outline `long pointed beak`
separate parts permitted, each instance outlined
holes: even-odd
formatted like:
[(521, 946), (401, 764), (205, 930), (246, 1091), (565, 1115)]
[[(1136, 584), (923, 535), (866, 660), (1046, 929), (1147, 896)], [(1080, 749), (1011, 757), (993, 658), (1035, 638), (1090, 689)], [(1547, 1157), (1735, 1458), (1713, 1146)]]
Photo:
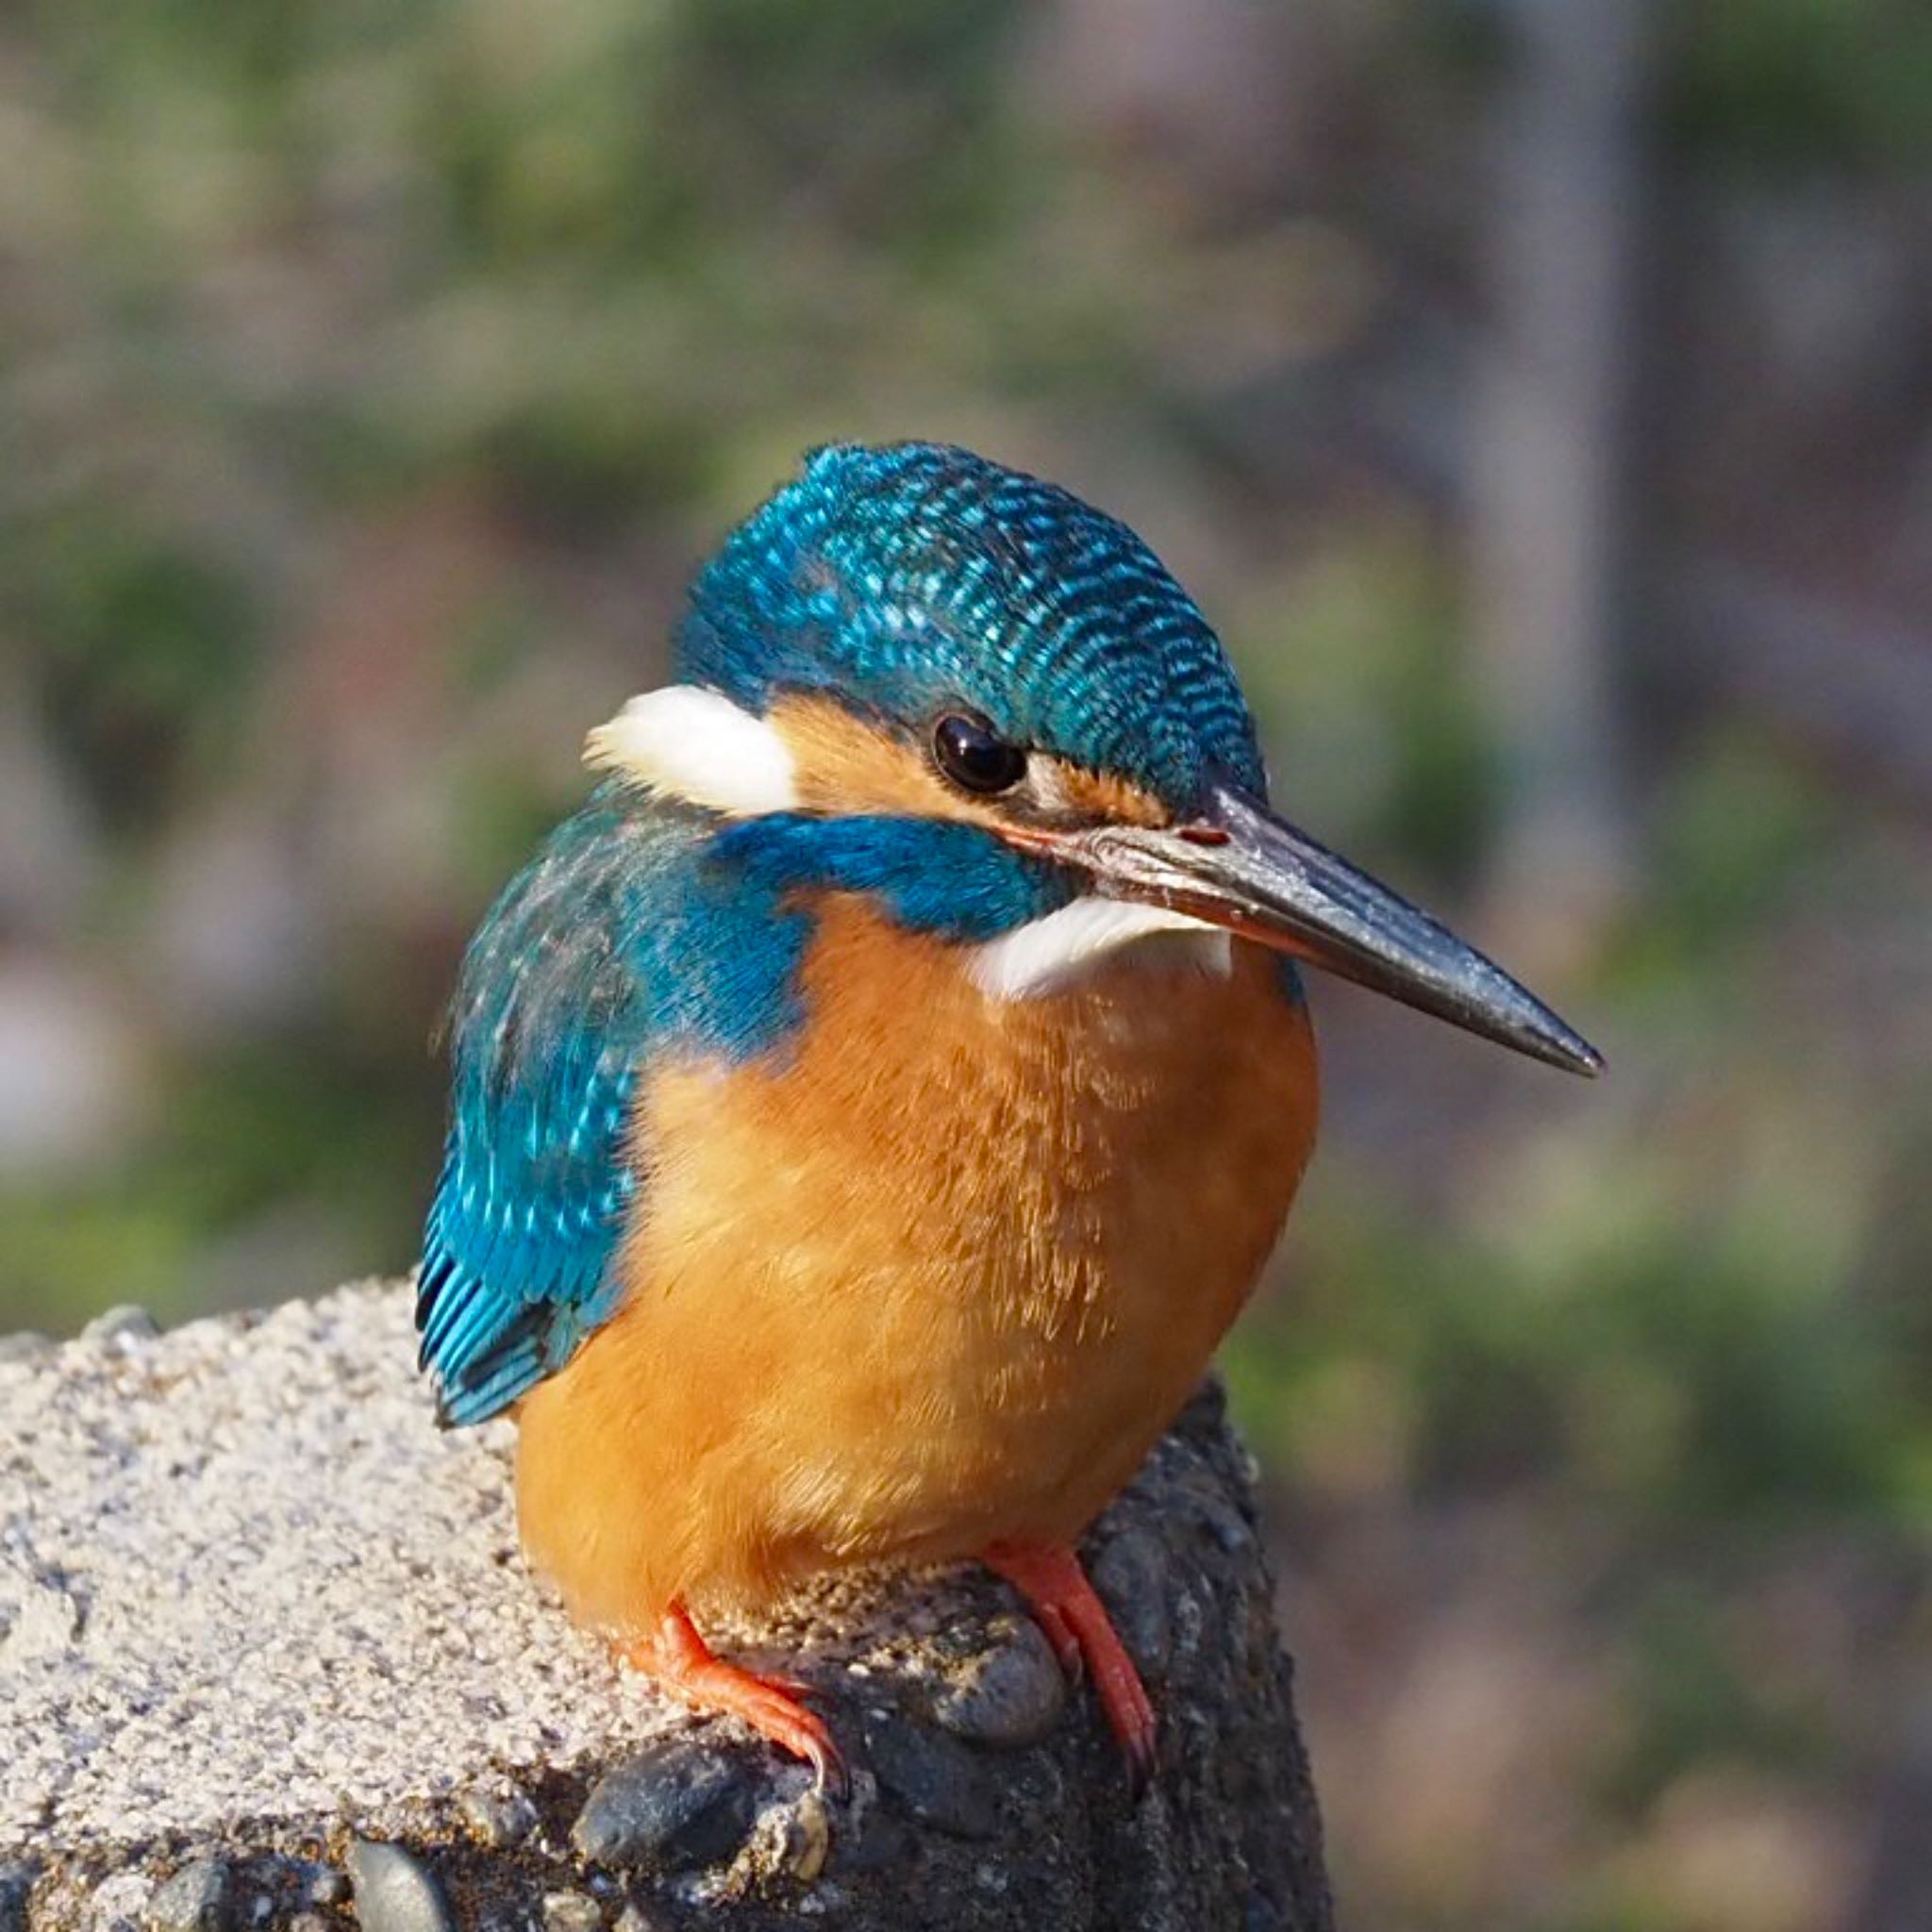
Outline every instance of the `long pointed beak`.
[(1114, 897), (1160, 905), (1286, 952), (1553, 1066), (1586, 1075), (1601, 1071), (1602, 1055), (1517, 981), (1431, 917), (1277, 817), (1240, 787), (1215, 781), (1195, 822), (1163, 829), (1109, 824), (1065, 841), (1061, 853), (1091, 871), (1100, 891)]

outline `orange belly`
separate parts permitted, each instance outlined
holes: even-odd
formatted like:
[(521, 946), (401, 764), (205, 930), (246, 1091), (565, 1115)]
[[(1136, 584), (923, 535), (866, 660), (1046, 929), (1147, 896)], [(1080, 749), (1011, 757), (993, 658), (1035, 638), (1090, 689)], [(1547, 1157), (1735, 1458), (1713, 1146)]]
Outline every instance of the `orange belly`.
[(1065, 992), (1010, 1005), (989, 1000), (967, 978), (956, 948), (893, 928), (857, 902), (829, 902), (804, 970), (809, 1025), (795, 1051), (752, 1067), (660, 1069), (649, 1081), (635, 1125), (646, 1206), (620, 1257), (629, 1286), (622, 1309), (521, 1409), (518, 1488), (525, 1543), (586, 1623), (640, 1628), (670, 1601), (756, 1603), (801, 1574), (857, 1561), (963, 1557), (1000, 1538), (1072, 1539), (1124, 1482), (1195, 1384), (1275, 1241), (1313, 1141), (1318, 1088), (1307, 1009), (1282, 993), (1273, 960), (1237, 943), (1230, 974), (1210, 974), (1168, 940), (1141, 943)]

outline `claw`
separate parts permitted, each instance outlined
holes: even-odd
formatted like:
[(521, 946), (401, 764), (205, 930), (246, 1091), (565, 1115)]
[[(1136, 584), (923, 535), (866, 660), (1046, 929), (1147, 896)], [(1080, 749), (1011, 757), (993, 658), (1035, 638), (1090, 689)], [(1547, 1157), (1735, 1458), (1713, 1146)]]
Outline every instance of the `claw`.
[(1125, 1757), (1132, 1795), (1138, 1799), (1150, 1782), (1157, 1761), (1157, 1720), (1138, 1671), (1073, 1551), (1053, 1545), (1006, 1542), (991, 1546), (982, 1559), (1022, 1593), (1064, 1667), (1068, 1662), (1067, 1646), (1091, 1673), (1103, 1710)]
[(737, 1717), (768, 1740), (812, 1766), (816, 1789), (841, 1800), (850, 1796), (849, 1776), (825, 1721), (798, 1700), (806, 1687), (793, 1680), (763, 1677), (714, 1656), (681, 1604), (674, 1604), (665, 1613), (656, 1632), (625, 1648), (624, 1659), (696, 1710)]

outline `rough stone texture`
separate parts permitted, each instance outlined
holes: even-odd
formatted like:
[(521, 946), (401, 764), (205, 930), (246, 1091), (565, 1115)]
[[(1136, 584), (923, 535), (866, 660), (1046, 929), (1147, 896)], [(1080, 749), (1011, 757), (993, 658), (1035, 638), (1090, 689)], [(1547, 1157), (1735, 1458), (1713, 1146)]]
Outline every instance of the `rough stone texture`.
[(232, 1920), (228, 1873), (223, 1859), (205, 1857), (182, 1867), (158, 1890), (147, 1909), (151, 1932), (228, 1932)]
[(568, 1622), (522, 1569), (508, 1494), (508, 1426), (440, 1435), (413, 1370), (407, 1290), (374, 1286), (163, 1334), (125, 1314), (61, 1346), (0, 1352), (0, 1924), (110, 1932), (166, 1923), (408, 1932), (448, 1921), (465, 1928), (767, 1928), (802, 1922), (858, 1931), (1324, 1932), (1330, 1923), (1315, 1813), (1239, 1450), (1207, 1389), (1089, 1541), (1099, 1585), (1157, 1690), (1163, 1725), (1159, 1773), (1137, 1807), (1088, 1690), (1047, 1685), (1008, 1591), (980, 1570), (847, 1578), (811, 1591), (758, 1630), (716, 1630), (721, 1644), (807, 1678), (852, 1764), (854, 1798), (837, 1805), (737, 1727), (670, 1708)]

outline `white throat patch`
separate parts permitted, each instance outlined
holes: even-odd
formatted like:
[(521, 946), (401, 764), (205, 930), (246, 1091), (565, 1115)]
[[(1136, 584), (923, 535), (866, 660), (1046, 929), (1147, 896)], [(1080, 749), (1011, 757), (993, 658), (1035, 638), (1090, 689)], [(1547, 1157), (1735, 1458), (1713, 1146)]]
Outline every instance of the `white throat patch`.
[(608, 771), (651, 789), (731, 816), (748, 817), (794, 809), (797, 804), (793, 759), (782, 738), (769, 724), (738, 707), (721, 693), (693, 686), (674, 685), (631, 697), (614, 718), (589, 732), (583, 754), (587, 765)]
[(1063, 988), (1124, 947), (1159, 936), (1188, 936), (1187, 967), (1224, 975), (1231, 970), (1231, 936), (1224, 930), (1191, 916), (1155, 906), (1083, 896), (1055, 911), (972, 950), (970, 970), (974, 982), (990, 997), (1006, 1002), (1036, 997)]

